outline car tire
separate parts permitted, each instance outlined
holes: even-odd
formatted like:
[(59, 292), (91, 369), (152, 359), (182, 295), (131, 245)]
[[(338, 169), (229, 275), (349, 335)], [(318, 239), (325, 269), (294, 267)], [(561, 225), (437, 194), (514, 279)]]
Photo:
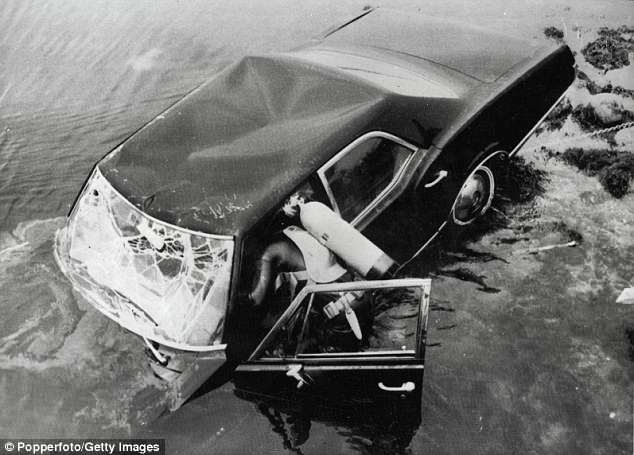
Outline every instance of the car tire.
[(477, 160), (475, 164), (469, 167), (467, 176), (464, 180), (454, 201), (449, 215), (448, 224), (456, 226), (465, 226), (472, 223), (486, 213), (491, 206), (496, 192), (496, 179), (500, 174), (508, 156), (507, 152), (503, 151), (495, 151), (495, 152), (487, 154), (485, 158)]

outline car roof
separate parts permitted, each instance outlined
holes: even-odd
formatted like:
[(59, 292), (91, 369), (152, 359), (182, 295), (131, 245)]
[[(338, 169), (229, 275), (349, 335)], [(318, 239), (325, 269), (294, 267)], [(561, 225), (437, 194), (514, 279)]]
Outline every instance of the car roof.
[[(469, 92), (482, 83), (478, 78), (443, 64), (384, 47), (359, 45), (357, 35), (345, 39), (338, 35), (347, 31), (345, 27), (318, 40), (287, 53), (246, 57), (221, 72), (130, 137), (98, 164), (102, 173), (122, 195), (151, 216), (184, 228), (213, 234), (238, 235), (248, 230), (337, 152), (358, 137), (370, 131), (385, 131), (396, 135), (417, 146), (428, 147), (434, 135), (448, 126), (465, 110)], [(348, 26), (361, 24), (369, 15)]]

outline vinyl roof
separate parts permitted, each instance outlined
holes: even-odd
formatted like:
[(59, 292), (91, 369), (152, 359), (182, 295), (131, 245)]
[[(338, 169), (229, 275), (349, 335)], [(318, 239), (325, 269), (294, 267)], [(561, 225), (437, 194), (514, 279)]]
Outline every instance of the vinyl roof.
[[(500, 55), (484, 39), (474, 44), (474, 31), (453, 35), (457, 30), (432, 20), (430, 25), (410, 20), (402, 15), (378, 10), (317, 41), (287, 53), (245, 58), (221, 72), (136, 133), (99, 164), (101, 171), (119, 192), (151, 216), (182, 227), (207, 233), (235, 235), (247, 230), (328, 159), (359, 136), (370, 131), (386, 131), (422, 147), (429, 139), (427, 131), (438, 132), (450, 125), (465, 109), (469, 91), (517, 62), (522, 52), (512, 45)], [(445, 37), (441, 42), (438, 35), (442, 30)]]

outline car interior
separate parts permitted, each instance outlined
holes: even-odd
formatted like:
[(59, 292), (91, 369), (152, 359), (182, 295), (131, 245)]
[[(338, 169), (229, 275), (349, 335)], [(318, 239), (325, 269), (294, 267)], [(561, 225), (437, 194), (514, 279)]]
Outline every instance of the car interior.
[(350, 355), (392, 353), (396, 351), (404, 353), (415, 351), (421, 299), (421, 288), (386, 288), (363, 291), (352, 305), (360, 326), (362, 336), (360, 340), (356, 337), (347, 320), (345, 314), (342, 313), (330, 319), (323, 310), (326, 305), (342, 297), (345, 292), (312, 292), (305, 297), (275, 336), (265, 348), (261, 358), (284, 358), (317, 356), (325, 354), (346, 353)]

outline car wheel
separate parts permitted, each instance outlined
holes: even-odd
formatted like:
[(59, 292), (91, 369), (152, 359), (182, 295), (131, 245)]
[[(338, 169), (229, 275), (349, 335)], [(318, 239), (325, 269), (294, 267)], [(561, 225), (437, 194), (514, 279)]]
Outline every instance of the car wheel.
[(450, 215), (450, 220), (453, 224), (461, 226), (470, 224), (478, 218), (486, 213), (491, 206), (495, 193), (496, 183), (494, 172), (497, 168), (498, 160), (506, 157), (506, 152), (499, 151), (489, 155), (483, 160), (471, 168), (471, 171), (465, 180), (453, 204)]

